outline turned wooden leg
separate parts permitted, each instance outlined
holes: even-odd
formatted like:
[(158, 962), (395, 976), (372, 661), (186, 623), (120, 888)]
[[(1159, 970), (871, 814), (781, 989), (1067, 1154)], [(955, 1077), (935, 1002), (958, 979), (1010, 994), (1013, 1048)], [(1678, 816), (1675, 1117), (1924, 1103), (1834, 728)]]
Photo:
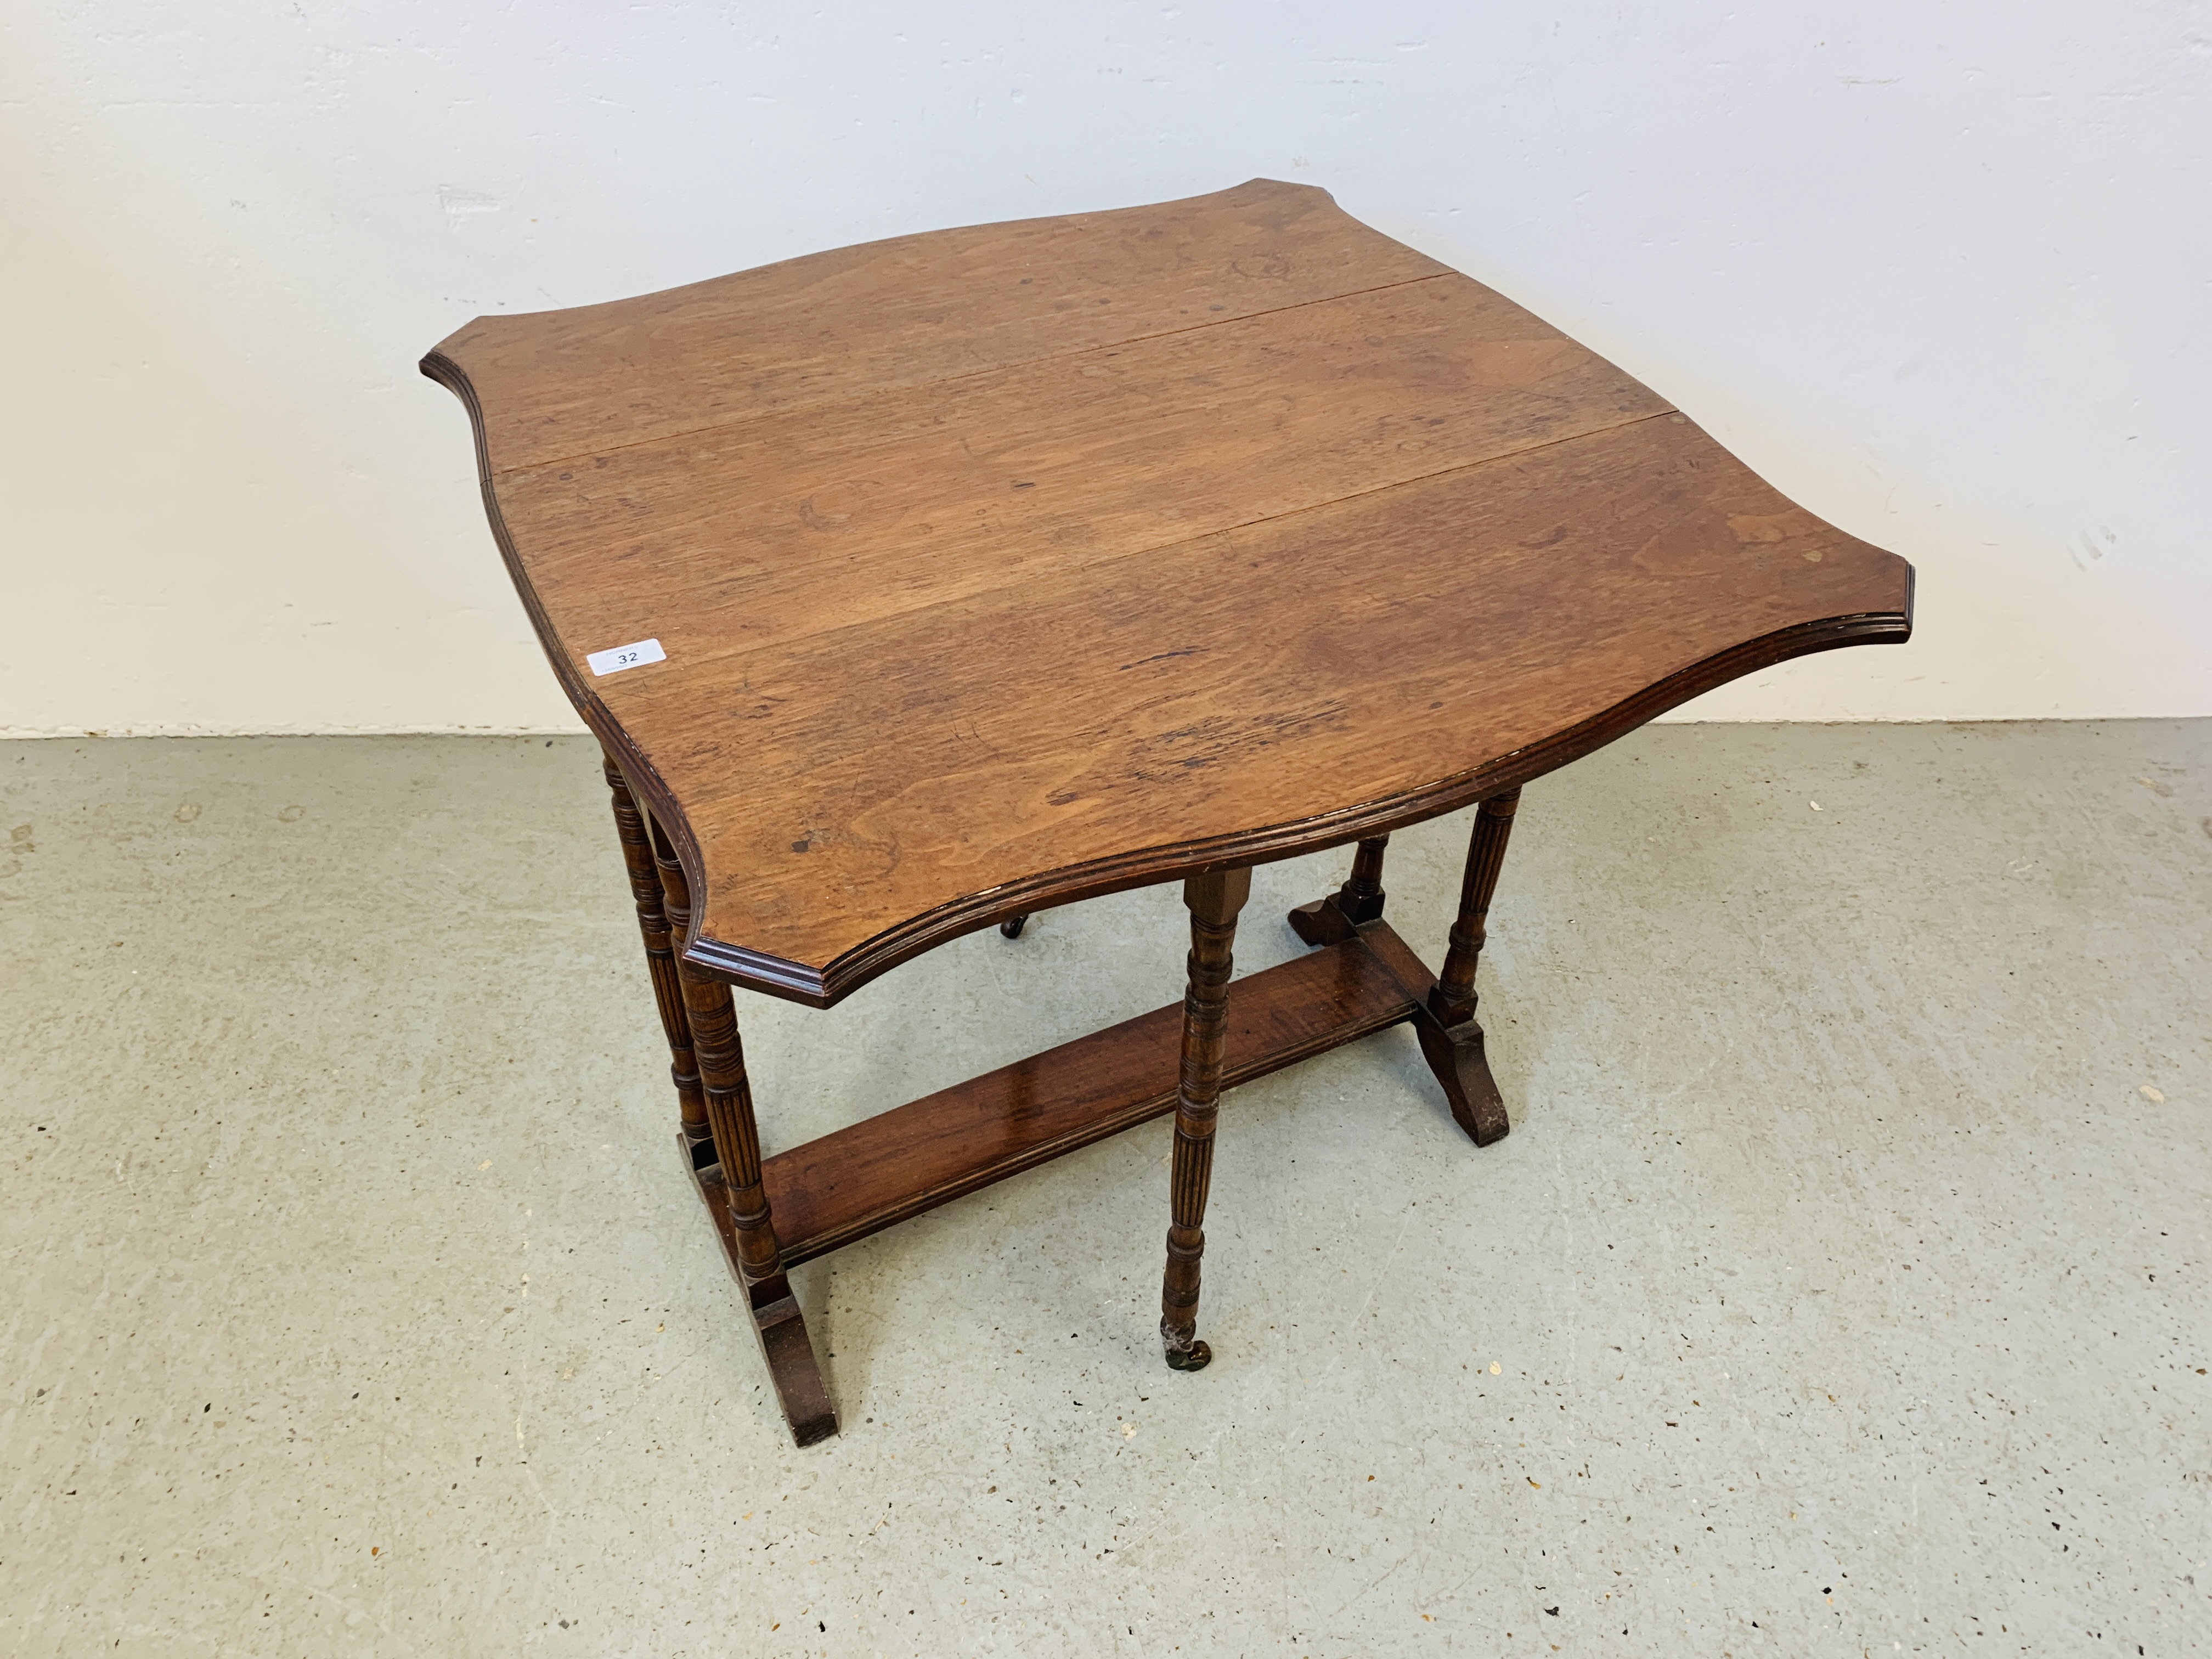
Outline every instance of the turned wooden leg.
[(1444, 1090), (1455, 1120), (1479, 1146), (1503, 1139), (1510, 1128), (1504, 1105), (1486, 1058), (1483, 1030), (1474, 1017), (1478, 1000), (1473, 983), (1486, 936), (1486, 917), (1501, 868), (1519, 797), (1517, 788), (1481, 802), (1474, 827), (1456, 919), (1451, 929), (1444, 966), (1414, 1023), (1424, 1054)]
[[(797, 1303), (782, 1266), (763, 1180), (757, 1128), (730, 988), (726, 983), (678, 957), (678, 969), (684, 1009), (702, 1085), (706, 1112), (720, 1182), (701, 1187), (711, 1204), (718, 1192), (729, 1216), (737, 1242), (738, 1277), (761, 1348), (797, 1444), (807, 1446), (836, 1433), (837, 1425)], [(672, 855), (659, 866), (671, 925), (682, 918), (681, 938), (689, 928), (688, 880)]]
[(1167, 1364), (1179, 1371), (1201, 1369), (1212, 1358), (1209, 1346), (1194, 1336), (1203, 1243), (1202, 1224), (1208, 1193), (1227, 1022), (1228, 986), (1237, 915), (1250, 892), (1250, 870), (1246, 868), (1209, 873), (1186, 881), (1184, 900), (1191, 913), (1192, 933), (1171, 1175), (1171, 1217), (1163, 1286), (1161, 1328)]
[(612, 756), (605, 755), (604, 769), (644, 945), (653, 988), (672, 1055), (672, 1076), (679, 1100), (680, 1120), (696, 1169), (714, 1160), (706, 1106), (674, 954), (685, 930), (682, 925), (672, 930), (653, 847), (659, 826), (649, 828)]
[[(672, 971), (676, 985), (678, 1016), (684, 1019), (688, 1041), (690, 1037), (689, 1017), (684, 1006), (681, 970), (676, 965), (690, 930), (690, 915), (687, 878), (665, 832), (649, 813), (641, 813), (649, 837), (656, 878), (661, 891), (670, 939)], [(696, 1172), (714, 1169), (718, 1158), (702, 1093), (696, 1118), (687, 1108), (683, 1124), (685, 1152)], [(690, 1057), (695, 1075), (698, 1067), (695, 1051)]]
[(1347, 937), (1361, 925), (1381, 918), (1386, 896), (1380, 882), (1388, 836), (1358, 842), (1352, 873), (1336, 893), (1292, 909), (1288, 918), (1291, 927), (1306, 944), (1318, 946), (1335, 943)]

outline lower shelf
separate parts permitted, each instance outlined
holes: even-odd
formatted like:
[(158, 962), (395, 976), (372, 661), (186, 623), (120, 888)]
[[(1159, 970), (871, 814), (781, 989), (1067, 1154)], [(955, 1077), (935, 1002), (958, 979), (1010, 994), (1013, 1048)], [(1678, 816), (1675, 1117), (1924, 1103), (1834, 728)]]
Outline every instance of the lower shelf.
[[(1020, 1171), (1174, 1109), (1184, 1012), (1181, 1001), (928, 1096), (768, 1159), (763, 1173), (784, 1263), (791, 1266), (824, 1254)], [(1430, 977), (1420, 962), (1384, 923), (1372, 923), (1356, 935), (1231, 984), (1224, 1087), (1234, 1086), (1415, 1016)]]

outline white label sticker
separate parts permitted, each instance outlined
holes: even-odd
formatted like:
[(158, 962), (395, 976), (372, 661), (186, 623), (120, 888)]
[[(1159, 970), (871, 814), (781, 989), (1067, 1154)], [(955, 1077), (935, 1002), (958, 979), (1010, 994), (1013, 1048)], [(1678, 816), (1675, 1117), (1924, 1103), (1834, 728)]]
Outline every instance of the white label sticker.
[(595, 676), (602, 677), (632, 667), (665, 660), (665, 654), (657, 637), (587, 654), (587, 663)]

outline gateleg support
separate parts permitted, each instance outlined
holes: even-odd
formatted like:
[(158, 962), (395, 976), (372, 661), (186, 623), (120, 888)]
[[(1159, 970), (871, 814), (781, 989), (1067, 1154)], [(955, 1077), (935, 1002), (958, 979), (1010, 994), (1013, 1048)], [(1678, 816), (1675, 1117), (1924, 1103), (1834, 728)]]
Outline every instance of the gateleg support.
[(1166, 1362), (1171, 1369), (1188, 1371), (1203, 1369), (1212, 1358), (1210, 1346), (1195, 1337), (1206, 1212), (1224, 1066), (1233, 945), (1237, 917), (1250, 892), (1251, 872), (1247, 867), (1208, 872), (1186, 880), (1184, 894), (1191, 929), (1170, 1181), (1171, 1216), (1163, 1282), (1161, 1329)]
[(672, 1057), (671, 1075), (679, 1102), (679, 1114), (695, 1167), (711, 1165), (713, 1156), (706, 1107), (676, 962), (688, 925), (681, 869), (678, 867), (672, 889), (665, 887), (663, 866), (675, 861), (659, 826), (638, 803), (613, 754), (603, 748), (603, 774), (611, 792), (612, 810), (635, 907), (651, 981)]
[(1481, 802), (1471, 835), (1457, 915), (1449, 933), (1446, 962), (1414, 1021), (1423, 1054), (1445, 1093), (1455, 1120), (1479, 1147), (1492, 1144), (1510, 1133), (1510, 1120), (1486, 1058), (1483, 1030), (1476, 1018), (1475, 971), (1486, 936), (1486, 915), (1498, 878), (1521, 793), (1516, 788)]
[[(679, 957), (677, 962), (683, 1002), (702, 1082), (714, 1158), (703, 1165), (695, 1144), (685, 1135), (685, 1162), (714, 1218), (792, 1434), (799, 1446), (813, 1444), (837, 1432), (836, 1419), (781, 1258), (763, 1177), (757, 1127), (732, 994), (729, 984)], [(672, 855), (660, 868), (666, 912), (688, 922), (690, 900), (684, 872)]]

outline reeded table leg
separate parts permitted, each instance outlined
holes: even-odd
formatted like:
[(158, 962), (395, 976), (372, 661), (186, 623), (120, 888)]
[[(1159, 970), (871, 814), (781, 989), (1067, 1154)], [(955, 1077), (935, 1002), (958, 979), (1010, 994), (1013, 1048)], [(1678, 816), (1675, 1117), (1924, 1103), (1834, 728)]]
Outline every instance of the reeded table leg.
[(1298, 907), (1289, 913), (1288, 922), (1302, 940), (1311, 945), (1330, 945), (1347, 937), (1361, 925), (1382, 917), (1386, 896), (1380, 882), (1388, 836), (1358, 842), (1352, 873), (1336, 893)]
[[(733, 1227), (739, 1282), (783, 1411), (799, 1446), (810, 1445), (836, 1433), (837, 1425), (798, 1305), (784, 1271), (763, 1181), (757, 1128), (729, 985), (678, 957), (677, 963), (686, 1015), (703, 1086), (706, 1111), (720, 1181), (702, 1189), (711, 1205), (718, 1191)], [(672, 855), (659, 866), (667, 915), (688, 932), (690, 906), (687, 879)]]
[(1202, 1225), (1208, 1192), (1226, 1032), (1228, 991), (1237, 918), (1250, 891), (1250, 870), (1246, 868), (1211, 873), (1186, 881), (1184, 899), (1191, 913), (1192, 933), (1171, 1176), (1171, 1218), (1163, 1287), (1161, 1329), (1167, 1363), (1173, 1369), (1194, 1371), (1210, 1362), (1212, 1351), (1194, 1335), (1203, 1244)]
[[(711, 1163), (711, 1142), (705, 1103), (675, 959), (675, 948), (685, 928), (672, 929), (653, 845), (659, 826), (649, 827), (614, 758), (603, 751), (605, 776), (612, 795), (612, 808), (644, 944), (651, 981), (672, 1055), (672, 1078), (679, 1098), (680, 1118), (688, 1146)], [(694, 1168), (702, 1166), (700, 1158), (695, 1155)]]
[(1423, 1052), (1447, 1095), (1454, 1117), (1480, 1147), (1502, 1139), (1510, 1129), (1504, 1105), (1486, 1059), (1483, 1030), (1474, 1017), (1478, 1000), (1473, 983), (1486, 933), (1485, 921), (1501, 867), (1520, 793), (1516, 788), (1481, 802), (1473, 830), (1457, 917), (1450, 932), (1445, 964), (1415, 1023)]

